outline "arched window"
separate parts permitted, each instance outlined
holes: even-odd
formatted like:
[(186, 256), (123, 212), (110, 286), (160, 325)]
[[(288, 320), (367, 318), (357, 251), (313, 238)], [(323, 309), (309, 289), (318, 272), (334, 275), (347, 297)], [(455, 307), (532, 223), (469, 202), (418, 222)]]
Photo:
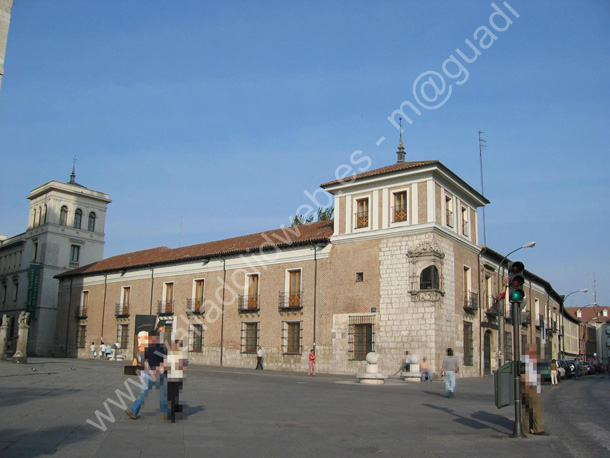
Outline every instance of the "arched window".
[(421, 272), (420, 279), (420, 290), (431, 289), (440, 289), (439, 279), (439, 275), (437, 267), (433, 265), (430, 265)]
[(78, 229), (82, 228), (81, 227), (82, 221), (82, 211), (81, 209), (77, 209), (75, 212), (74, 219), (74, 227)]
[(60, 225), (65, 226), (67, 225), (68, 209), (65, 205), (61, 207), (60, 214)]
[(37, 218), (37, 224), (35, 225), (39, 226), (41, 225), (42, 215), (42, 208), (40, 207), (38, 207)]
[(43, 218), (43, 224), (46, 224), (47, 222), (47, 205), (45, 204), (43, 208), (44, 215)]
[(88, 221), (88, 230), (92, 232), (96, 231), (95, 230), (96, 215), (94, 212), (90, 212), (89, 214)]
[(34, 210), (32, 222), (32, 227), (36, 227), (37, 217), (37, 210), (35, 207)]

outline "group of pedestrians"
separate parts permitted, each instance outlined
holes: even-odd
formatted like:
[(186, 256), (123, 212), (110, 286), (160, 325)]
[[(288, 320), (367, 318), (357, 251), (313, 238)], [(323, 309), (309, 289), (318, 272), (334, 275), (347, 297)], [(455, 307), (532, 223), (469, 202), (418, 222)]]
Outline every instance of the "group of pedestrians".
[(161, 342), (158, 332), (142, 332), (138, 333), (138, 353), (135, 361), (142, 371), (140, 379), (144, 384), (138, 397), (130, 408), (125, 411), (128, 416), (134, 420), (138, 419), (145, 400), (153, 386), (159, 390), (160, 398), (160, 410), (161, 418), (174, 423), (184, 410), (179, 400), (179, 394), (182, 388), (185, 371), (188, 366), (188, 360), (182, 346), (182, 340), (172, 340), (169, 349)]
[(99, 359), (104, 360), (117, 360), (120, 353), (120, 344), (121, 343), (117, 342), (112, 345), (108, 344), (109, 345), (105, 344), (103, 339), (102, 339), (98, 350), (96, 350), (95, 342), (91, 342), (90, 349), (90, 355), (89, 359), (94, 360), (99, 354)]

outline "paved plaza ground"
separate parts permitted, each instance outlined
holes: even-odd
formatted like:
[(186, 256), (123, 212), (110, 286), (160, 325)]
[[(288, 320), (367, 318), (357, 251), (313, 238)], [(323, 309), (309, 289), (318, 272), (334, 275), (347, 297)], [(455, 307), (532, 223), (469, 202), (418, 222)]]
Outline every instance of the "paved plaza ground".
[[(119, 402), (116, 390), (125, 391), (125, 380), (138, 378), (123, 376), (123, 362), (33, 358), (24, 365), (0, 361), (0, 456), (4, 458), (44, 456), (73, 457), (262, 457), (382, 457), (433, 456), (437, 457), (516, 456), (554, 457), (572, 456), (558, 435), (511, 440), (514, 408), (497, 409), (494, 404), (493, 377), (458, 379), (456, 396), (451, 399), (444, 398), (444, 383), (440, 381), (429, 383), (404, 382), (392, 378), (384, 386), (366, 386), (355, 383), (353, 377), (322, 374), (315, 378), (303, 374), (201, 366), (190, 366), (181, 398), (187, 407), (184, 420), (173, 424), (162, 421), (158, 415), (159, 397), (155, 389), (147, 401), (138, 420), (130, 420), (120, 407), (107, 403), (107, 398)], [(107, 431), (101, 431), (86, 421), (101, 422), (94, 412), (106, 413), (105, 401), (115, 420), (103, 420)], [(555, 387), (545, 386), (545, 399), (549, 391), (569, 389), (570, 381)]]

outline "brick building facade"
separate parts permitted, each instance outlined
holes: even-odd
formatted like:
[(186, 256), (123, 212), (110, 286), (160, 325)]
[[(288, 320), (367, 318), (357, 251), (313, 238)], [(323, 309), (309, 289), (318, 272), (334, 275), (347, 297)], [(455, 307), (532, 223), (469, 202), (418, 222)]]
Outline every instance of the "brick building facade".
[[(497, 366), (499, 349), (509, 357), (512, 338), (498, 339), (498, 325), (498, 268), (503, 256), (478, 243), (478, 209), (490, 202), (438, 161), (405, 162), (400, 158), (396, 164), (323, 184), (322, 188), (334, 196), (335, 219), (177, 249), (159, 248), (116, 256), (58, 275), (61, 313), (57, 328), (58, 350), (71, 356), (87, 357), (89, 344), (119, 340), (129, 353), (133, 349), (135, 315), (156, 314), (168, 324), (169, 334), (188, 343), (190, 361), (203, 364), (254, 367), (257, 346), (263, 347), (267, 368), (306, 371), (308, 350), (315, 347), (319, 372), (355, 374), (364, 370), (366, 352), (373, 351), (380, 353), (380, 370), (388, 375), (395, 372), (406, 349), (417, 359), (427, 357), (433, 372), (438, 372), (447, 347), (453, 347), (462, 364), (461, 376), (484, 375)], [(536, 342), (543, 354), (558, 357), (559, 347), (557, 322), (561, 298), (546, 281), (526, 271), (528, 304), (519, 342)]]

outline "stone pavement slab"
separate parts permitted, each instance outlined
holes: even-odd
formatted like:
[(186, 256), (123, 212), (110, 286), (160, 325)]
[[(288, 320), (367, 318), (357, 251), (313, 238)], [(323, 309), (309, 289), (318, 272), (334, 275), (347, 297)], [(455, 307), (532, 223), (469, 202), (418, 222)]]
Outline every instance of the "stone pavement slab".
[[(321, 374), (314, 379), (303, 374), (190, 365), (181, 398), (186, 407), (183, 421), (172, 424), (159, 419), (159, 394), (154, 389), (143, 407), (141, 419), (133, 421), (124, 414), (118, 393), (131, 385), (134, 396), (140, 391), (132, 385), (138, 378), (123, 376), (123, 362), (32, 358), (26, 366), (0, 361), (0, 456), (121, 457), (125, 456), (170, 457), (182, 456), (239, 457), (339, 457), (356, 456), (395, 457), (428, 455), (444, 457), (505, 456), (527, 456), (546, 457), (571, 456), (559, 437), (529, 437), (525, 439), (509, 439), (513, 424), (513, 407), (498, 410), (494, 405), (493, 378), (458, 379), (455, 399), (446, 399), (443, 382), (415, 383), (391, 379), (382, 386), (361, 386), (350, 377)], [(97, 423), (105, 432), (91, 425)]]

